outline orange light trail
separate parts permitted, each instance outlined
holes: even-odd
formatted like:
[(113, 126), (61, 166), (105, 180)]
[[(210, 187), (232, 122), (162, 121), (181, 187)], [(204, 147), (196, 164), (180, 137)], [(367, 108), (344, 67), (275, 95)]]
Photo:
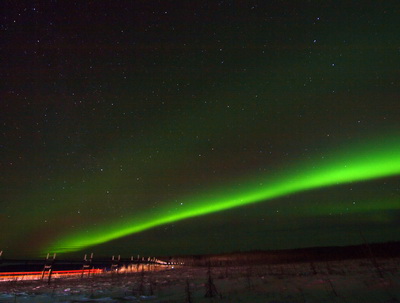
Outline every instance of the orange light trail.
[[(43, 271), (33, 271), (31, 272), (0, 272), (0, 281), (8, 281), (17, 279), (24, 280), (37, 280), (42, 278)], [(105, 271), (102, 269), (87, 269), (85, 270), (60, 270), (52, 272), (52, 278), (59, 278), (67, 276), (76, 276), (84, 274), (99, 274)], [(48, 274), (47, 270), (44, 275), (44, 278), (48, 278)]]

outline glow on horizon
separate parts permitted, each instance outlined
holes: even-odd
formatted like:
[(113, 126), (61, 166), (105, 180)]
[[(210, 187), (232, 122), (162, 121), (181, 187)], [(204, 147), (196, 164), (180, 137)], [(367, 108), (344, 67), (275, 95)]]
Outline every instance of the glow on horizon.
[(71, 234), (58, 240), (45, 250), (59, 253), (78, 251), (87, 247), (96, 245), (165, 224), (185, 219), (221, 211), (249, 204), (261, 202), (303, 191), (353, 182), (365, 181), (385, 177), (400, 175), (400, 142), (395, 141), (368, 145), (341, 152), (336, 156), (313, 162), (303, 163), (302, 167), (297, 167), (291, 172), (280, 174), (279, 177), (269, 178), (265, 176), (257, 178), (236, 189), (232, 189), (233, 185), (227, 185), (223, 190), (207, 192), (207, 196), (184, 199), (182, 207), (172, 209), (171, 204), (167, 204), (156, 213), (144, 213), (124, 222), (119, 222), (85, 232)]

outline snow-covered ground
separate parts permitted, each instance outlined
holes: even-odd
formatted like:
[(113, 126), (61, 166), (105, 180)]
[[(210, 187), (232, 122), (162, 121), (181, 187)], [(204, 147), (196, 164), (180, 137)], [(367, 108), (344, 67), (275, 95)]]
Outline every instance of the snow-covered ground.
[[(16, 281), (0, 283), (0, 302), (38, 302), (42, 303), (55, 302), (176, 302), (265, 302), (273, 303), (306, 302), (352, 302), (356, 303), (379, 302), (400, 302), (400, 259), (390, 259), (378, 260), (378, 268), (367, 259), (354, 260), (274, 265), (259, 265), (227, 267), (212, 267), (210, 276), (206, 267), (177, 267), (164, 270), (151, 272), (147, 271), (135, 273), (106, 274), (80, 279), (56, 279), (49, 285), (39, 281)], [(207, 292), (213, 297), (205, 297)], [(380, 269), (383, 277), (378, 273)]]

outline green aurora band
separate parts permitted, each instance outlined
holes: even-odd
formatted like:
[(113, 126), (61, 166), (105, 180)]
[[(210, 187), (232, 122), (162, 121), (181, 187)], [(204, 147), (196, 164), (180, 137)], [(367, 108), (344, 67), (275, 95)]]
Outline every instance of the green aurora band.
[(61, 253), (78, 251), (88, 247), (103, 243), (132, 234), (141, 232), (154, 227), (193, 217), (204, 215), (258, 202), (262, 202), (287, 195), (308, 190), (354, 182), (365, 181), (380, 178), (400, 175), (400, 141), (396, 139), (363, 146), (339, 152), (335, 157), (325, 157), (311, 163), (309, 161), (287, 173), (276, 174), (272, 177), (259, 177), (242, 185), (232, 185), (192, 198), (182, 199), (183, 203), (178, 207), (174, 204), (170, 203), (149, 213), (142, 213), (124, 222), (119, 222), (87, 231), (83, 231), (60, 239), (47, 248), (43, 252), (51, 251)]

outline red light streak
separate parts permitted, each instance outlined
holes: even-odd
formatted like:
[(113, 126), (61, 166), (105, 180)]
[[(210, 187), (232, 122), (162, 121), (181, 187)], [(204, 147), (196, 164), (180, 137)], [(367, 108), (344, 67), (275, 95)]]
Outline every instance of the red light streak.
[[(12, 279), (16, 279), (18, 278), (26, 280), (36, 280), (41, 278), (43, 273), (42, 271), (34, 271), (30, 272), (0, 272), (0, 281), (6, 281)], [(52, 272), (52, 276), (53, 278), (57, 278), (65, 276), (69, 276), (87, 274), (99, 274), (104, 272), (103, 269), (87, 269), (85, 270), (62, 270), (54, 271)], [(44, 277), (48, 277), (49, 272), (45, 272)]]

